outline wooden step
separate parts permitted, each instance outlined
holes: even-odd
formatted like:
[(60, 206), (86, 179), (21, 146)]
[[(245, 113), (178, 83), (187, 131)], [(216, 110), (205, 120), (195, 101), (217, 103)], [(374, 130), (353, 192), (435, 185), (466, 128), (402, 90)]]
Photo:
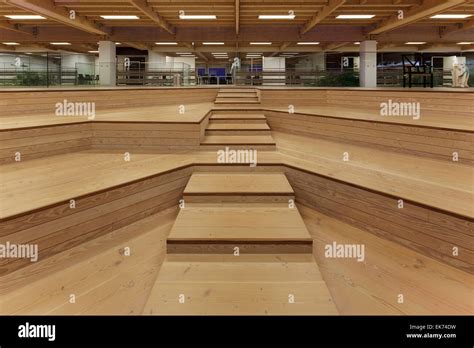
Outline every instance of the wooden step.
[(258, 98), (258, 97), (256, 93), (252, 93), (228, 92), (225, 93), (219, 92), (217, 96), (217, 98)]
[(252, 123), (266, 123), (266, 117), (261, 113), (236, 113), (218, 112), (212, 114), (209, 119), (213, 123), (232, 123), (234, 124), (239, 123), (239, 124), (243, 123), (247, 124)]
[(215, 102), (213, 103), (218, 104), (256, 104), (260, 103), (256, 97), (254, 98), (249, 98), (216, 98)]
[(184, 198), (185, 202), (196, 203), (211, 203), (234, 202), (274, 202), (287, 203), (289, 199), (294, 199), (294, 192), (285, 175), (278, 173), (195, 173), (191, 177), (184, 191)]
[(216, 123), (212, 121), (208, 125), (206, 131), (206, 135), (270, 135), (271, 133), (270, 127), (265, 123), (254, 123), (250, 124), (244, 123)]
[(270, 130), (270, 128), (267, 123), (263, 124), (257, 124), (235, 123), (224, 123), (226, 124), (211, 122), (207, 125), (207, 130), (227, 130), (231, 131), (236, 130)]
[[(247, 315), (257, 315), (338, 314), (326, 284), (322, 279), (316, 264), (305, 255), (295, 261), (285, 261), (286, 255), (246, 255), (238, 256), (206, 255), (205, 259), (190, 261), (165, 261), (145, 307), (144, 314), (165, 314), (180, 315), (187, 314), (202, 315), (206, 314)], [(184, 304), (179, 302), (181, 296), (185, 298)], [(194, 255), (185, 255), (193, 259)]]
[(247, 88), (249, 89), (243, 88), (224, 88), (226, 89), (221, 89), (217, 92), (220, 93), (252, 93), (256, 94), (257, 92), (257, 90), (252, 88)]
[(271, 135), (218, 135), (212, 135), (208, 136), (205, 136), (200, 145), (275, 145), (275, 141)]
[(252, 207), (246, 205), (234, 206), (216, 206), (208, 207), (192, 206), (181, 210), (167, 240), (167, 253), (209, 253), (232, 254), (235, 247), (239, 247), (240, 253), (312, 253), (312, 240), (300, 215), (296, 208), (268, 206)]

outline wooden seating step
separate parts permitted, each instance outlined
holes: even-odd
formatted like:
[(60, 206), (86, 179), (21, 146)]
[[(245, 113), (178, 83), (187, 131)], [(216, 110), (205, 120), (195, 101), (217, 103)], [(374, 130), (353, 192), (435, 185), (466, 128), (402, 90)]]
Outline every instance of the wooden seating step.
[[(168, 256), (162, 267), (144, 310), (144, 314), (187, 314), (202, 315), (207, 314), (260, 315), (334, 314), (338, 313), (325, 282), (321, 278), (318, 267), (310, 255), (242, 255), (238, 257), (231, 255), (182, 255), (188, 258), (174, 261)], [(184, 298), (184, 304), (178, 301)]]
[(288, 203), (289, 200), (294, 198), (294, 192), (285, 175), (278, 173), (194, 173), (185, 188), (183, 195), (185, 202), (211, 203), (232, 202), (273, 202)]
[(283, 206), (278, 207), (271, 205), (253, 206), (243, 205), (221, 206), (205, 206), (195, 205), (181, 210), (167, 240), (167, 253), (205, 253), (232, 254), (235, 247), (239, 247), (240, 253), (312, 253), (312, 240), (297, 209)]

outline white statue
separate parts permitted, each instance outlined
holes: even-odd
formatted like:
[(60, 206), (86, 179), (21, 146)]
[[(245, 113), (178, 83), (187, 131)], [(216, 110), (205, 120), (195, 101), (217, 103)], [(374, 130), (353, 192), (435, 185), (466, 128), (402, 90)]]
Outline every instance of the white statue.
[(453, 65), (452, 74), (452, 86), (455, 87), (469, 87), (468, 83), (469, 77), (470, 74), (466, 64), (455, 64)]
[(240, 59), (237, 57), (235, 57), (231, 66), (231, 74), (234, 74), (239, 68), (240, 70), (241, 65), (240, 64)]

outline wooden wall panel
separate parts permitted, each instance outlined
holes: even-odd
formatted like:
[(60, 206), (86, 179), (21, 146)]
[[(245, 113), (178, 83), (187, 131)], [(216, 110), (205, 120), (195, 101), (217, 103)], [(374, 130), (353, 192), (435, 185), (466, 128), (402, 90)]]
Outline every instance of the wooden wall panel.
[[(414, 203), (406, 202), (403, 210), (397, 207), (397, 197), (392, 197), (347, 184), (293, 168), (286, 168), (286, 174), (295, 192), (296, 201), (333, 217), (354, 225), (382, 237), (396, 242), (455, 267), (474, 273), (474, 246), (473, 223), (470, 219), (438, 211)], [(453, 256), (453, 247), (457, 247), (459, 251), (459, 256)]]
[(75, 90), (26, 92), (10, 91), (0, 93), (0, 116), (27, 115), (40, 113), (51, 114), (55, 114), (55, 103), (62, 103), (65, 99), (69, 102), (95, 102), (96, 106), (96, 113), (105, 110), (116, 108), (123, 108), (138, 107), (160, 105), (177, 105), (189, 103), (198, 103), (213, 102), (217, 94), (217, 88), (195, 88), (191, 90), (183, 88), (157, 89), (145, 89), (134, 89), (126, 90), (120, 89), (79, 91)]
[(82, 123), (84, 124), (61, 125), (46, 127), (38, 127), (23, 129), (0, 130), (0, 164), (14, 162), (16, 152), (21, 152), (21, 161), (37, 158), (58, 154), (84, 150), (89, 149), (92, 143), (91, 138), (92, 135), (90, 123)]
[[(29, 244), (38, 244), (40, 260), (69, 249), (91, 239), (95, 238), (174, 205), (177, 206), (192, 171), (192, 167), (186, 167), (127, 184), (101, 192), (76, 199), (76, 209), (69, 209), (69, 201), (54, 206), (41, 208), (18, 216), (14, 216), (0, 221), (0, 243)], [(31, 264), (29, 259), (1, 259), (0, 264), (0, 276)]]
[(414, 155), (452, 161), (453, 152), (457, 152), (461, 161), (470, 164), (474, 164), (474, 133), (465, 131), (446, 130), (427, 127), (419, 127), (369, 121), (342, 119), (328, 117), (278, 112), (264, 111), (268, 122), (272, 130), (281, 132), (325, 139), (344, 143), (348, 143)]

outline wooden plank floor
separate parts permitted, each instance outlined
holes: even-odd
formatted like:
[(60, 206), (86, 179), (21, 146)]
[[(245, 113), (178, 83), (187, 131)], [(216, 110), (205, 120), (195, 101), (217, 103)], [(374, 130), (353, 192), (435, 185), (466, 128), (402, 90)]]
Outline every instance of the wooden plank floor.
[[(395, 315), (399, 314), (416, 315), (471, 315), (474, 311), (474, 303), (473, 299), (474, 287), (471, 274), (442, 263), (398, 244), (376, 236), (368, 232), (342, 222), (300, 204), (298, 207), (309, 230), (314, 239), (313, 251), (324, 280), (326, 281), (340, 314), (351, 315)], [(352, 258), (326, 258), (325, 253), (325, 246), (334, 243), (351, 245), (363, 243), (365, 247), (365, 258), (363, 262), (358, 262)], [(404, 302), (398, 303), (398, 295), (403, 294)]]

